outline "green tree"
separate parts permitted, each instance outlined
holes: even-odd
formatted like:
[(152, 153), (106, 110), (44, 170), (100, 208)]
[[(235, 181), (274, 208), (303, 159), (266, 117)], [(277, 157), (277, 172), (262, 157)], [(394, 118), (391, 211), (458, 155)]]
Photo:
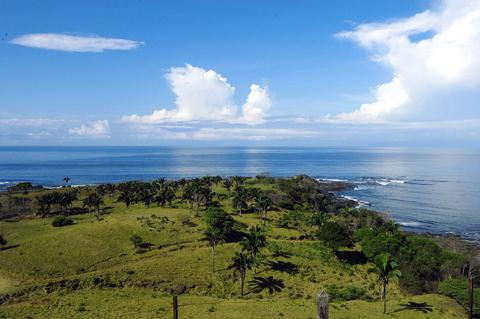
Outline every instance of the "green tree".
[(255, 204), (256, 208), (261, 212), (261, 217), (265, 223), (267, 219), (267, 214), (268, 210), (272, 208), (273, 203), (271, 199), (266, 194), (262, 192), (260, 195), (256, 197)]
[(340, 224), (333, 221), (328, 221), (323, 224), (319, 231), (317, 235), (318, 239), (322, 241), (331, 248), (334, 253), (341, 247), (348, 247), (352, 246), (353, 242), (351, 237), (347, 230)]
[(258, 225), (249, 228), (248, 232), (245, 236), (240, 243), (243, 250), (249, 252), (252, 258), (254, 274), (256, 275), (257, 261), (257, 257), (263, 247), (265, 247), (267, 242), (265, 234), (263, 228)]
[(383, 313), (385, 314), (387, 310), (387, 288), (390, 281), (395, 280), (401, 277), (401, 273), (396, 262), (387, 254), (382, 254), (376, 259), (374, 271), (377, 273), (379, 281), (381, 282), (383, 288), (382, 291), (382, 297), (384, 305)]
[(212, 250), (212, 272), (215, 272), (215, 252), (217, 245), (225, 241), (230, 233), (232, 232), (234, 222), (231, 216), (227, 214), (221, 209), (209, 209), (206, 213), (204, 219), (207, 226), (204, 232), (204, 234), (210, 245)]
[(229, 268), (234, 270), (235, 272), (239, 274), (241, 283), (241, 297), (243, 297), (244, 293), (244, 286), (246, 275), (247, 270), (252, 268), (251, 267), (253, 262), (252, 259), (251, 255), (247, 252), (243, 251), (240, 252), (236, 252), (234, 256), (232, 257), (231, 264)]

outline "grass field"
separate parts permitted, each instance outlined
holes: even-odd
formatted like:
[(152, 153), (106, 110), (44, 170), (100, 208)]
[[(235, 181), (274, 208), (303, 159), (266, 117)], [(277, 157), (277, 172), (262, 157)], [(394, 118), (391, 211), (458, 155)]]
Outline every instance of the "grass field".
[[(10, 295), (8, 301), (0, 305), (0, 318), (135, 318), (171, 318), (171, 293), (179, 293), (180, 318), (315, 318), (315, 297), (318, 291), (334, 285), (339, 289), (354, 287), (364, 290), (361, 300), (333, 301), (330, 306), (331, 318), (459, 318), (464, 316), (464, 309), (453, 300), (439, 295), (405, 296), (393, 283), (389, 289), (389, 313), (382, 315), (382, 303), (379, 299), (379, 286), (374, 274), (369, 273), (370, 264), (350, 264), (340, 261), (318, 241), (298, 240), (299, 231), (277, 227), (272, 221), (266, 223), (269, 243), (263, 254), (260, 268), (255, 278), (250, 270), (247, 276), (246, 297), (239, 299), (240, 284), (238, 279), (228, 267), (232, 255), (240, 246), (235, 243), (227, 243), (218, 247), (216, 257), (217, 271), (212, 274), (210, 249), (202, 234), (205, 225), (200, 217), (194, 217), (187, 207), (172, 208), (146, 207), (136, 204), (127, 210), (123, 204), (114, 202), (107, 197), (107, 211), (99, 222), (92, 214), (73, 215), (74, 225), (53, 228), (51, 218), (34, 218), (11, 222), (0, 222), (0, 233), (14, 246), (0, 251), (0, 296)], [(137, 253), (130, 240), (132, 234), (139, 234), (149, 247), (144, 253)], [(233, 217), (243, 227), (261, 222), (254, 213)], [(275, 220), (280, 212), (271, 212), (269, 220)], [(227, 211), (233, 211), (228, 202), (224, 202)]]

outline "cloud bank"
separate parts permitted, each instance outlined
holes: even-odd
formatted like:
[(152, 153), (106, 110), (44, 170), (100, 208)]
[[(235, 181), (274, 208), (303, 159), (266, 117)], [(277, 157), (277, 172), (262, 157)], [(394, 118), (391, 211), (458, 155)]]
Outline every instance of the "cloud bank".
[(255, 84), (251, 85), (249, 94), (246, 102), (242, 108), (242, 114), (238, 115), (238, 108), (234, 101), (235, 88), (229, 83), (227, 79), (217, 72), (186, 64), (186, 67), (172, 67), (165, 77), (169, 83), (172, 91), (176, 96), (175, 109), (159, 109), (148, 115), (141, 115), (135, 114), (123, 116), (121, 122), (140, 124), (157, 124), (171, 122), (206, 121), (231, 122), (249, 124), (256, 124), (263, 123), (267, 115), (266, 111), (270, 108), (271, 102), (268, 89)]
[(108, 120), (98, 120), (90, 123), (86, 125), (82, 123), (79, 127), (70, 128), (68, 131), (69, 134), (73, 136), (86, 137), (100, 138), (104, 138), (109, 137), (110, 129)]
[(72, 52), (103, 52), (106, 50), (129, 50), (134, 49), (142, 45), (144, 43), (142, 42), (124, 39), (112, 38), (107, 38), (96, 36), (81, 36), (65, 34), (51, 33), (38, 33), (34, 34), (27, 34), (17, 37), (10, 41), (10, 43), (23, 46), (36, 48)]
[(342, 121), (367, 122), (378, 122), (402, 118), (416, 108), (424, 106), (427, 102), (432, 105), (438, 94), (448, 89), (477, 87), (480, 82), (480, 16), (480, 0), (443, 0), (437, 9), (423, 12), (408, 18), (388, 23), (375, 23), (359, 25), (355, 30), (338, 34), (339, 38), (352, 40), (371, 52), (374, 60), (387, 66), (394, 73), (391, 81), (378, 85), (374, 93), (376, 101), (362, 105), (355, 111), (336, 115), (332, 119)]

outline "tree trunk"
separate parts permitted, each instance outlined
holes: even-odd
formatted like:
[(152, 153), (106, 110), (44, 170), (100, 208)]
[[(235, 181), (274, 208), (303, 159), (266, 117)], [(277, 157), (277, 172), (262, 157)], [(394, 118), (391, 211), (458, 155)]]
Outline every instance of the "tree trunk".
[(216, 244), (212, 245), (212, 271), (214, 274), (215, 270), (215, 245)]
[(385, 283), (383, 285), (383, 298), (384, 306), (383, 313), (386, 314), (387, 308), (387, 294), (386, 287), (387, 287)]
[(244, 292), (244, 286), (245, 276), (245, 272), (242, 272), (241, 275), (241, 298), (243, 298)]

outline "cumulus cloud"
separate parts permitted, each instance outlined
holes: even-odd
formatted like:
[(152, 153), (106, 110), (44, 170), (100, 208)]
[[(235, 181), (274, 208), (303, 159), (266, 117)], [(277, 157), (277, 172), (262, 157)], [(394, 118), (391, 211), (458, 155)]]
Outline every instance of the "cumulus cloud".
[(250, 87), (250, 92), (247, 98), (246, 102), (242, 107), (243, 114), (242, 119), (245, 123), (252, 124), (259, 124), (264, 122), (267, 115), (267, 111), (271, 106), (271, 100), (269, 95), (268, 88), (265, 87), (263, 88), (253, 83)]
[(108, 120), (96, 120), (98, 121), (93, 121), (87, 125), (82, 123), (79, 127), (70, 128), (68, 132), (71, 136), (92, 137), (109, 137), (110, 129)]
[(82, 36), (65, 34), (51, 33), (36, 33), (34, 34), (27, 34), (17, 37), (10, 41), (10, 43), (29, 47), (71, 52), (103, 52), (106, 50), (128, 50), (135, 49), (144, 43), (142, 42), (116, 38), (107, 38), (96, 36)]
[(467, 88), (476, 87), (480, 82), (480, 17), (480, 1), (474, 0), (443, 0), (435, 10), (428, 10), (408, 18), (388, 23), (375, 23), (359, 25), (354, 31), (339, 33), (337, 37), (352, 40), (373, 53), (373, 59), (389, 67), (393, 72), (393, 77), (391, 81), (380, 85), (374, 90), (375, 102), (361, 105), (359, 109), (353, 112), (335, 115), (334, 120), (371, 122), (389, 120), (401, 117), (411, 112), (415, 108), (425, 105), (426, 101), (430, 102), (444, 90), (461, 87)]
[(171, 89), (176, 96), (175, 109), (164, 109), (155, 110), (152, 114), (144, 115), (133, 114), (122, 117), (122, 122), (128, 123), (145, 124), (156, 124), (169, 122), (198, 121), (241, 122), (248, 124), (255, 124), (262, 123), (266, 115), (266, 112), (271, 105), (268, 89), (255, 84), (251, 85), (249, 94), (246, 103), (242, 106), (243, 114), (239, 116), (237, 108), (234, 102), (234, 98), (235, 88), (230, 84), (226, 78), (213, 70), (207, 70), (187, 64), (185, 67), (173, 67), (165, 76), (170, 85)]

